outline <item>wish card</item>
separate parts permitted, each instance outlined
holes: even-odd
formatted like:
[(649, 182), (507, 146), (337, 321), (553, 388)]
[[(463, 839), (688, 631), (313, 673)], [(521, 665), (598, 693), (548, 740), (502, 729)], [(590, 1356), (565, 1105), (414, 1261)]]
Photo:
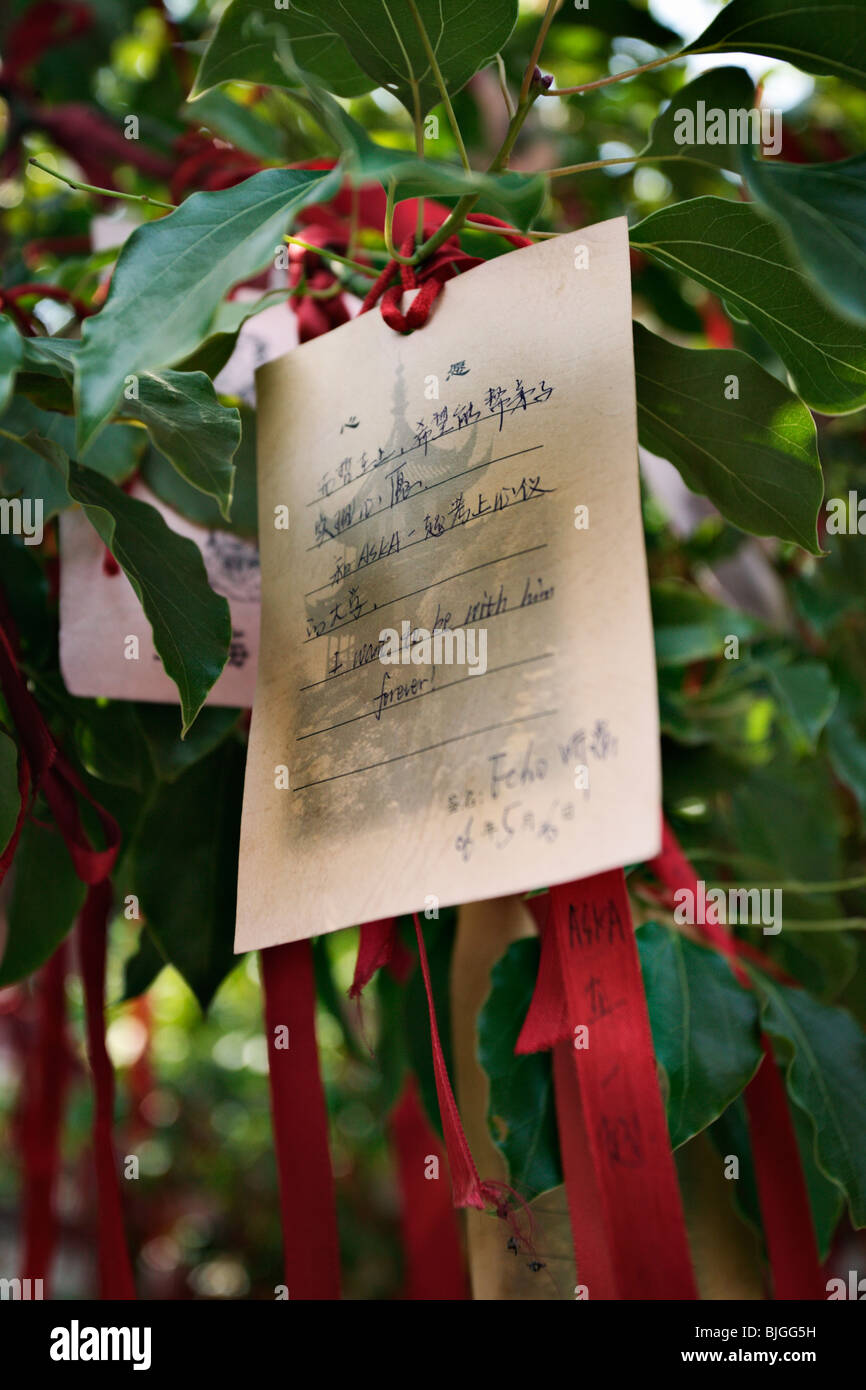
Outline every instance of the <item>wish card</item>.
[(628, 243), (625, 219), (614, 219), (495, 259), (447, 283), (426, 325), (406, 336), (393, 331), (376, 310), (263, 366), (257, 373), (259, 519), (262, 584), (261, 643), (244, 797), (236, 949), (268, 946), (395, 914), (496, 897), (565, 881), (651, 856), (659, 847), (660, 770), (655, 671), (639, 493)]

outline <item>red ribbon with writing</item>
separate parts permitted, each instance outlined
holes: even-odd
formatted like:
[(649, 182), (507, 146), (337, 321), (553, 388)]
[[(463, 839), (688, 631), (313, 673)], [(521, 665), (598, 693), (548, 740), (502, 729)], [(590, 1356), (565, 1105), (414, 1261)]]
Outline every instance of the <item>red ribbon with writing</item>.
[(591, 1298), (688, 1300), (697, 1298), (678, 1184), (658, 1081), (642, 977), (623, 873), (615, 870), (551, 889), (536, 991), (515, 1051), (522, 1053), (553, 1047), (557, 1110), (579, 1279)]

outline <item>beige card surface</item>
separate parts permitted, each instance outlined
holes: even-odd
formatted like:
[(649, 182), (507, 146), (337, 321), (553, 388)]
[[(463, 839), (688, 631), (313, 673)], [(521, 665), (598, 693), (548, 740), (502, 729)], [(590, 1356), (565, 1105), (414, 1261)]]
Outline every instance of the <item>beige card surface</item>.
[(639, 493), (627, 222), (617, 219), (505, 255), (447, 283), (427, 325), (409, 336), (398, 335), (374, 311), (262, 368), (257, 374), (262, 634), (243, 806), (236, 950), (272, 945), (403, 912), (491, 898), (579, 877), (652, 855), (658, 850), (660, 786), (656, 684)]
[[(166, 673), (155, 649), (150, 628), (134, 590), (122, 571), (109, 572), (105, 564), (106, 548), (79, 507), (60, 514), (60, 666), (66, 686), (72, 695), (180, 704), (177, 687)], [(211, 588), (228, 599), (232, 624), (232, 639), (227, 664), (209, 693), (207, 703), (245, 708), (253, 704), (259, 636), (260, 575), (257, 545), (230, 533), (198, 526), (164, 504), (139, 480), (130, 489), (131, 495), (156, 507), (170, 528), (194, 541), (201, 549)]]

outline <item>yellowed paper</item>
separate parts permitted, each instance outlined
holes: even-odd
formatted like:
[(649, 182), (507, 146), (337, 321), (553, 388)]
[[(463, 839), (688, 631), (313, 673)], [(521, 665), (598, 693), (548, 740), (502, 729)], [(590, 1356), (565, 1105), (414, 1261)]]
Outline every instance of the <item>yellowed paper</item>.
[(627, 228), (621, 218), (500, 257), (448, 283), (427, 325), (409, 336), (397, 335), (374, 311), (262, 368), (258, 373), (260, 537), (263, 582), (262, 637), (245, 788), (238, 895), (237, 950), (265, 946), (407, 911), (491, 898), (582, 876), (651, 855), (659, 848), (659, 765), (656, 690), (639, 494)]
[[(108, 572), (105, 565), (106, 547), (79, 507), (60, 514), (60, 667), (68, 690), (74, 695), (179, 704), (178, 688), (165, 671), (154, 645), (151, 630), (134, 589), (122, 571)], [(232, 636), (227, 664), (209, 693), (207, 704), (244, 707), (252, 705), (259, 640), (260, 573), (256, 544), (224, 530), (211, 530), (193, 523), (159, 500), (139, 479), (130, 488), (130, 495), (155, 507), (172, 530), (194, 541), (201, 549), (210, 586), (229, 601)]]

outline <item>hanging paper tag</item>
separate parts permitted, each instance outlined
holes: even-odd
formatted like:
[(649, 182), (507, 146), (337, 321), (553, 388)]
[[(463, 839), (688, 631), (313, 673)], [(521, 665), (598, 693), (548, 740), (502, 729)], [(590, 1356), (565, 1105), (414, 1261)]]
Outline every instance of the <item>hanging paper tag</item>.
[[(106, 562), (106, 548), (80, 508), (60, 514), (60, 667), (68, 690), (75, 696), (179, 703), (177, 688), (165, 672), (153, 643), (151, 630), (135, 592), (123, 572)], [(207, 704), (249, 707), (253, 701), (259, 635), (260, 583), (258, 552), (254, 543), (222, 530), (210, 531), (191, 522), (161, 502), (138, 480), (129, 491), (132, 496), (155, 507), (172, 530), (191, 539), (200, 547), (211, 587), (229, 601), (232, 625), (232, 641), (226, 666), (208, 696)]]
[(258, 374), (260, 539), (263, 579), (263, 635), (245, 786), (236, 947), (245, 950), (412, 910), (488, 898), (578, 877), (654, 854), (658, 847), (659, 758), (655, 674), (639, 496), (628, 246), (625, 219), (617, 219), (502, 256), (448, 283), (424, 329), (403, 337), (372, 312), (262, 368)]

